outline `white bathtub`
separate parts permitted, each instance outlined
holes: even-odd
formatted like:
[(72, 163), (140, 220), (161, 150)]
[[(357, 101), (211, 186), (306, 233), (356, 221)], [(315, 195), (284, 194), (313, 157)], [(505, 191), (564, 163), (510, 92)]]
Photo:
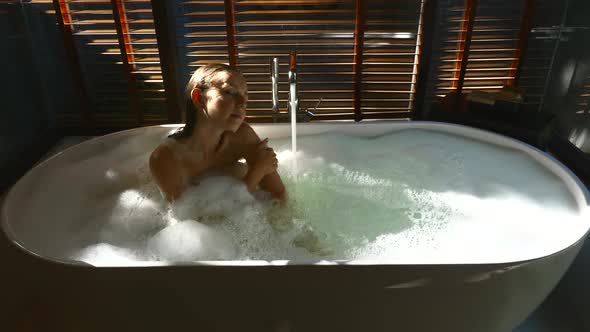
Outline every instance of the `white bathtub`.
[[(75, 146), (38, 165), (24, 176), (7, 195), (2, 208), (2, 228), (10, 242), (20, 249), (18, 255), (39, 289), (45, 289), (44, 296), (57, 299), (60, 307), (51, 311), (61, 317), (58, 321), (77, 330), (171, 330), (189, 326), (191, 330), (270, 331), (478, 331), (510, 331), (538, 306), (562, 277), (581, 247), (589, 228), (585, 226), (578, 239), (556, 252), (550, 252), (526, 260), (496, 263), (483, 261), (476, 264), (398, 264), (391, 262), (350, 261), (346, 262), (228, 261), (185, 262), (177, 264), (146, 262), (126, 267), (96, 267), (59, 256), (59, 244), (51, 241), (51, 221), (44, 218), (43, 211), (34, 211), (32, 215), (39, 218), (21, 218), (22, 211), (29, 209), (27, 198), (39, 178), (52, 175), (64, 165), (118, 144), (131, 137), (154, 145), (170, 131), (172, 126), (154, 126), (120, 132), (94, 139)], [(336, 131), (363, 136), (372, 136), (409, 128), (446, 132), (517, 149), (524, 152), (559, 177), (573, 196), (580, 211), (587, 212), (590, 200), (588, 192), (572, 172), (548, 155), (528, 145), (506, 137), (463, 126), (423, 122), (371, 122), (367, 123), (314, 123), (297, 125), (300, 135)], [(260, 136), (273, 138), (288, 137), (290, 130), (287, 124), (253, 125)]]

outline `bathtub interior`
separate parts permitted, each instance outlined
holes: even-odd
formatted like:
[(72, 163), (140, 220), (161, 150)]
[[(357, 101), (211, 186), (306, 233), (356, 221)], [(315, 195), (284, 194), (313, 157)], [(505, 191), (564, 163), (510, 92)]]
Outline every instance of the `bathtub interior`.
[[(64, 258), (63, 253), (70, 244), (66, 243), (57, 243), (47, 240), (64, 231), (49, 219), (44, 218), (43, 207), (31, 205), (29, 198), (39, 189), (37, 185), (42, 178), (53, 177), (55, 188), (59, 187), (60, 181), (67, 181), (69, 174), (62, 171), (67, 165), (95, 157), (102, 151), (118, 151), (122, 161), (127, 153), (144, 153), (151, 150), (165, 137), (171, 132), (177, 129), (179, 125), (165, 125), (136, 129), (112, 134), (87, 141), (64, 151), (37, 166), (24, 176), (11, 190), (5, 200), (2, 211), (2, 227), (10, 239), (24, 250), (50, 260), (77, 264), (82, 263)], [(423, 122), (404, 122), (396, 123), (375, 121), (368, 123), (317, 123), (298, 125), (298, 135), (305, 136), (326, 133), (339, 133), (364, 137), (375, 137), (407, 129), (431, 130), (461, 136), (523, 152), (561, 180), (564, 184), (573, 201), (578, 214), (587, 216), (590, 198), (587, 191), (571, 171), (546, 154), (518, 141), (488, 132), (462, 126)], [(341, 261), (303, 258), (299, 260), (242, 260), (194, 261), (189, 264), (226, 265), (273, 265), (298, 264), (397, 264), (396, 260), (386, 261), (357, 260)], [(253, 126), (259, 136), (273, 139), (288, 138), (290, 134), (289, 124), (262, 124)], [(565, 249), (585, 236), (590, 226), (590, 217), (579, 217), (576, 237), (559, 249)], [(116, 178), (116, 166), (111, 169), (96, 169), (90, 164), (80, 172), (88, 172), (87, 176), (91, 178), (111, 175)], [(73, 199), (72, 204), (89, 204), (75, 197), (68, 197), (67, 193), (52, 189), (51, 197), (56, 200)], [(160, 265), (179, 264), (179, 262), (127, 261), (124, 265)], [(552, 254), (560, 250), (553, 249), (527, 259), (532, 259)], [(72, 215), (63, 212), (62, 218), (72, 218)], [(483, 261), (480, 263), (500, 263)], [(466, 263), (459, 261), (452, 263)]]

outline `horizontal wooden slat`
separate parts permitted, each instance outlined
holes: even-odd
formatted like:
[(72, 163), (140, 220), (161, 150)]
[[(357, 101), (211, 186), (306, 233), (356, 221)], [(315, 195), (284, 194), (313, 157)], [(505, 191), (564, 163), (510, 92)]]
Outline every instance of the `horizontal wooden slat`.
[[(129, 113), (129, 81), (125, 74), (128, 69), (124, 65), (120, 48), (113, 9), (113, 5), (110, 0), (98, 1), (82, 1), (66, 0), (71, 18), (71, 25), (74, 30), (75, 41), (80, 53), (82, 70), (86, 74), (92, 101), (96, 105), (97, 121), (101, 121), (99, 116), (104, 113), (118, 113), (125, 114)], [(126, 26), (122, 30), (127, 59), (130, 66), (134, 68), (129, 73), (134, 76), (132, 82), (137, 85), (138, 100), (144, 109), (153, 112), (156, 108), (164, 115), (162, 78), (150, 0), (123, 0), (124, 16), (122, 20)]]
[[(270, 82), (268, 70), (268, 58), (279, 57), (281, 78), (285, 83), (289, 49), (297, 49), (300, 98), (302, 106), (314, 104), (322, 97), (323, 101), (317, 112), (324, 112), (334, 108), (347, 109), (351, 108), (354, 8), (354, 1), (290, 1), (286, 7), (274, 8), (268, 2), (252, 1), (236, 1), (236, 33), (240, 68), (250, 84), (249, 113), (270, 104)], [(400, 84), (410, 84), (415, 49), (418, 9), (411, 15), (403, 6), (398, 8), (386, 4), (382, 10), (369, 10), (367, 24), (373, 28), (367, 31), (366, 42), (367, 59), (365, 79), (376, 77), (370, 84), (379, 84), (380, 88), (367, 91), (367, 104), (389, 103), (393, 100), (407, 104), (410, 87), (400, 88)], [(228, 58), (223, 55), (224, 30), (213, 27), (224, 28), (221, 3), (215, 1), (204, 3), (185, 1), (182, 10), (185, 20), (183, 25), (187, 30), (183, 37), (188, 39), (186, 55), (189, 66), (197, 66), (214, 61), (216, 57), (222, 61)], [(282, 83), (279, 92), (281, 103), (286, 104), (288, 86)], [(201, 17), (206, 21), (197, 21), (192, 18)], [(286, 3), (272, 1), (278, 6)], [(385, 2), (374, 2), (381, 6)], [(376, 109), (380, 109), (381, 105), (375, 105)], [(401, 13), (409, 15), (402, 18)]]
[[(313, 107), (319, 99), (324, 99), (317, 111), (327, 116), (351, 117), (354, 112), (352, 108), (355, 6), (353, 0), (267, 0), (235, 0), (236, 33), (238, 64), (247, 79), (250, 92), (249, 111), (268, 110), (271, 104), (268, 65), (269, 58), (278, 57), (281, 64), (279, 92), (282, 108), (286, 105), (287, 92), (286, 75), (289, 50), (296, 49), (298, 56), (299, 86), (301, 107)], [(415, 63), (420, 1), (371, 1), (367, 2), (367, 13), (364, 40), (362, 75), (362, 112), (374, 116), (394, 111), (411, 112)], [(521, 1), (478, 0), (464, 82), (465, 90), (482, 89), (488, 91), (501, 88), (516, 69), (512, 65), (516, 59), (517, 44), (522, 10)], [(71, 23), (80, 52), (83, 69), (95, 91), (92, 95), (109, 112), (115, 109), (125, 83), (124, 68), (109, 0), (97, 1), (70, 0)], [(228, 62), (224, 1), (176, 1), (177, 22), (172, 24), (177, 28), (178, 46), (181, 51), (183, 78), (187, 80), (194, 69), (206, 63)], [(162, 78), (150, 0), (125, 0), (128, 29), (124, 33), (129, 39), (132, 73), (138, 81), (138, 93), (148, 106), (162, 103), (163, 91)], [(430, 76), (432, 95), (442, 95), (452, 90), (453, 82), (457, 82), (457, 46), (463, 29), (465, 0), (439, 0), (439, 15), (436, 29), (441, 39), (433, 60), (434, 70)], [(521, 66), (520, 85), (527, 89), (527, 102), (538, 100), (545, 86), (544, 82), (550, 69), (554, 40), (535, 40), (544, 37), (542, 32), (531, 32), (528, 56)], [(51, 12), (51, 0), (30, 1), (42, 11)], [(553, 21), (547, 17), (536, 17), (532, 25)], [(535, 0), (547, 6), (560, 7), (546, 0)], [(589, 92), (579, 96), (587, 99)], [(579, 105), (587, 105), (585, 99)]]

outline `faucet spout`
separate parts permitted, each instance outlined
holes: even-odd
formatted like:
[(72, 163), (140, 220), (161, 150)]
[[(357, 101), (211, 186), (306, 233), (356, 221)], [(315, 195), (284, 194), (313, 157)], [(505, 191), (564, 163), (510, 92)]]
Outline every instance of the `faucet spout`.
[[(280, 112), (278, 92), (279, 69), (278, 58), (272, 58), (270, 61), (270, 73), (272, 85), (272, 110), (270, 113), (272, 116), (273, 122), (282, 122), (290, 118), (292, 122), (308, 122), (314, 117), (314, 113), (307, 109), (300, 109), (298, 91), (297, 78), (296, 53), (294, 50), (290, 52), (288, 79), (289, 88), (288, 105), (288, 113)], [(317, 110), (317, 108), (321, 102), (321, 99), (314, 109)]]
[(290, 53), (289, 71), (288, 75), (289, 91), (289, 113), (295, 112), (295, 114), (299, 114), (299, 102), (297, 84), (297, 80), (296, 57), (296, 53), (293, 49)]

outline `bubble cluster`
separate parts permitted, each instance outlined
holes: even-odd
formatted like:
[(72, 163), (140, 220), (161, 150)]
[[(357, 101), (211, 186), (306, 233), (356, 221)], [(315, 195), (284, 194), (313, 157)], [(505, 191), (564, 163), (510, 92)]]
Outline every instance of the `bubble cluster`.
[[(119, 143), (102, 147), (101, 154), (65, 153), (60, 158), (69, 158), (70, 166), (56, 171), (50, 176), (37, 179), (27, 210), (22, 213), (23, 224), (34, 221), (39, 231), (23, 240), (35, 250), (56, 258), (81, 260), (96, 265), (133, 265), (143, 261), (180, 262), (206, 260), (364, 260), (405, 263), (444, 263), (496, 262), (529, 258), (557, 251), (576, 240), (587, 225), (581, 221), (572, 197), (561, 181), (539, 164), (520, 152), (451, 135), (419, 130), (405, 130), (388, 135), (366, 138), (333, 134), (300, 137), (296, 173), (291, 167), (290, 140), (271, 140), (280, 161), (279, 171), (288, 190), (289, 198), (286, 206), (277, 205), (265, 192), (249, 193), (241, 180), (217, 174), (206, 176), (198, 185), (187, 188), (179, 200), (170, 205), (164, 200), (150, 176), (147, 160), (150, 152), (163, 139), (162, 135), (146, 137), (137, 135)], [(39, 215), (45, 215), (43, 222), (33, 219)]]

